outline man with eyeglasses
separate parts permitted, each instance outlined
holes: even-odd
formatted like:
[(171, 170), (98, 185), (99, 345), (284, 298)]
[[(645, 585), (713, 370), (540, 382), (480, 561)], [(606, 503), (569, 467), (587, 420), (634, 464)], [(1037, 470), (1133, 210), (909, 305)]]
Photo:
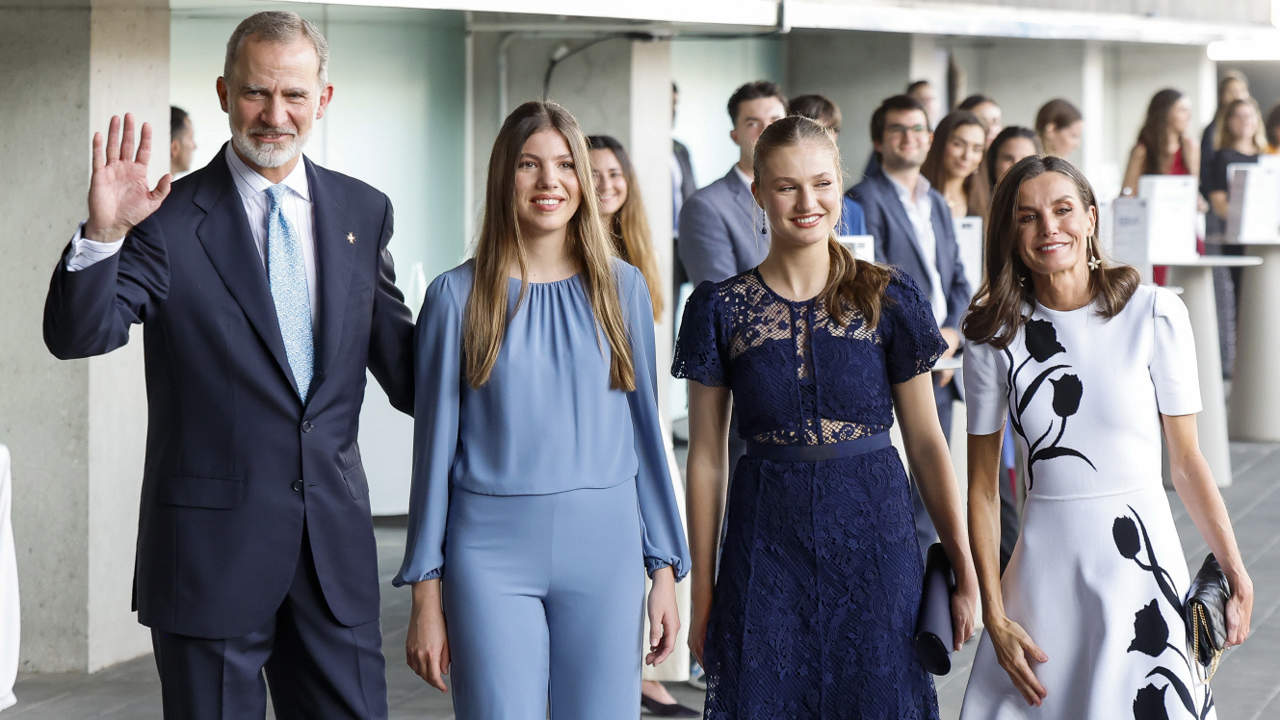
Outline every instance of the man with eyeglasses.
[[(932, 141), (926, 109), (918, 100), (905, 94), (886, 98), (871, 116), (871, 137), (879, 163), (846, 194), (863, 206), (868, 233), (874, 236), (876, 261), (895, 266), (910, 276), (928, 298), (947, 348), (942, 358), (950, 358), (960, 348), (959, 324), (971, 295), (959, 254), (950, 211), (942, 195), (919, 173)], [(935, 397), (942, 430), (949, 438), (953, 401), (960, 399), (960, 392), (952, 371), (934, 372)], [(917, 490), (913, 494), (918, 539), (923, 553), (936, 539), (936, 533)]]

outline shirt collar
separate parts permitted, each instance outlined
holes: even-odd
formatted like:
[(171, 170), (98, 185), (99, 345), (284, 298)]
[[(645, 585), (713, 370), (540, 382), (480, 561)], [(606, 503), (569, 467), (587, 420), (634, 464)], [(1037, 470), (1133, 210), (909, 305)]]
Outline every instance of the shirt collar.
[[(225, 151), (226, 160), (231, 170), (232, 178), (241, 196), (249, 197), (266, 192), (267, 188), (275, 184), (247, 165), (234, 150), (231, 143), (227, 143)], [(300, 157), (294, 168), (282, 183), (303, 199), (309, 202), (310, 198), (304, 159)]]
[(739, 167), (736, 163), (733, 166), (733, 170), (736, 175), (743, 183), (749, 191), (752, 183), (752, 178), (748, 177)]
[(916, 184), (914, 194), (907, 188), (887, 173), (885, 173), (885, 177), (892, 183), (901, 201), (906, 202), (919, 203), (928, 196), (931, 186), (926, 177), (922, 174), (918, 175)]

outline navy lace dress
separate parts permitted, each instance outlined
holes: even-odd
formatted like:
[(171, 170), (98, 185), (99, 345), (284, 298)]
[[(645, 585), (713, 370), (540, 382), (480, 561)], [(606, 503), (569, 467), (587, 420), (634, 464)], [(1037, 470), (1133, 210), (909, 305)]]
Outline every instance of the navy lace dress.
[(878, 326), (869, 328), (859, 314), (845, 328), (833, 321), (819, 301), (793, 302), (776, 295), (754, 269), (719, 283), (701, 283), (687, 302), (672, 373), (710, 386), (729, 386), (748, 453), (737, 465), (730, 485), (725, 534), (705, 648), (707, 720), (800, 718), (909, 720), (939, 717), (934, 686), (910, 647), (921, 590), (922, 561), (916, 542), (907, 477), (897, 453), (887, 442), (893, 419), (890, 387), (929, 370), (945, 348), (925, 297), (909, 278), (896, 272), (887, 289)]

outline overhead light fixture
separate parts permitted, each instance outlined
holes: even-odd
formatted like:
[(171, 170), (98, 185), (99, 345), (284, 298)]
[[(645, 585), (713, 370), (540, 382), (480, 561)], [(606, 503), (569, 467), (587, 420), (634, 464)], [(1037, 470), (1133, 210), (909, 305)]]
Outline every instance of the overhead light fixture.
[[(1218, 62), (1280, 61), (1280, 32), (1276, 37), (1268, 40), (1263, 40), (1256, 38), (1212, 41), (1208, 45), (1206, 51), (1209, 60)], [(1273, 7), (1280, 6), (1280, 2), (1273, 1)]]

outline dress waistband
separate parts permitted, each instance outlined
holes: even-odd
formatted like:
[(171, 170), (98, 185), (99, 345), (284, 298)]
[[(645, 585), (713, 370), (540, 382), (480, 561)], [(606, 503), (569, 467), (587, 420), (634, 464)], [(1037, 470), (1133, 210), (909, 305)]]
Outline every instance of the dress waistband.
[(891, 447), (890, 435), (887, 431), (878, 434), (836, 443), (813, 445), (776, 445), (753, 442), (747, 442), (747, 457), (773, 461), (811, 462), (850, 457), (886, 448)]

